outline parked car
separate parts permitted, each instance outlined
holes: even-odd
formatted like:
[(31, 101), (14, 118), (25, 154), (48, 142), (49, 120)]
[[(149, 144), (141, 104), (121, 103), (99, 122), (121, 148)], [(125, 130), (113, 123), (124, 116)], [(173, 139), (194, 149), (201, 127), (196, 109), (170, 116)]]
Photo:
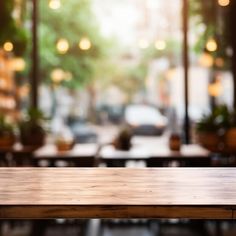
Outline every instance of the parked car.
[(154, 107), (147, 105), (128, 105), (125, 111), (124, 117), (125, 121), (130, 127), (135, 135), (162, 135), (167, 125), (167, 118), (161, 114), (159, 110)]
[(113, 124), (120, 124), (122, 122), (124, 113), (124, 107), (121, 105), (113, 105), (115, 106), (109, 105), (104, 104), (98, 107), (97, 108), (98, 121), (102, 123), (104, 120), (104, 116), (106, 119), (106, 121), (108, 121)]
[(67, 125), (68, 125), (74, 137), (75, 143), (96, 143), (98, 139), (98, 135), (97, 134), (94, 130), (93, 128), (86, 120), (78, 118), (74, 118), (70, 117), (67, 121)]

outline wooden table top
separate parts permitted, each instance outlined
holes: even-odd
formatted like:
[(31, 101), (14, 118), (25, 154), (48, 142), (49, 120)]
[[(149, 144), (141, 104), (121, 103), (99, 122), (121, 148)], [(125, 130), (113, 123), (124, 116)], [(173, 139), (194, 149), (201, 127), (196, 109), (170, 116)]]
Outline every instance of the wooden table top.
[(117, 160), (115, 159), (134, 160), (144, 160), (152, 157), (157, 158), (164, 158), (168, 159), (179, 158), (209, 158), (210, 152), (200, 146), (195, 144), (193, 145), (182, 145), (181, 149), (178, 153), (178, 151), (171, 151), (167, 145), (160, 145), (156, 146), (150, 145), (144, 145), (141, 144), (137, 145), (133, 145), (132, 148), (128, 151), (123, 151), (117, 150), (111, 145), (105, 145), (105, 146), (101, 148), (100, 155), (99, 153), (100, 158), (105, 159), (105, 160), (112, 159)]
[(69, 158), (78, 157), (95, 157), (96, 153), (97, 155), (98, 145), (96, 144), (76, 144), (71, 151), (58, 151), (56, 145), (52, 144), (47, 144), (34, 152), (34, 157), (38, 159), (50, 158), (54, 158), (71, 157)]
[(236, 208), (236, 168), (151, 168), (135, 169), (115, 168), (41, 168), (0, 168), (0, 218), (190, 218), (213, 219), (229, 219), (235, 217), (234, 211)]

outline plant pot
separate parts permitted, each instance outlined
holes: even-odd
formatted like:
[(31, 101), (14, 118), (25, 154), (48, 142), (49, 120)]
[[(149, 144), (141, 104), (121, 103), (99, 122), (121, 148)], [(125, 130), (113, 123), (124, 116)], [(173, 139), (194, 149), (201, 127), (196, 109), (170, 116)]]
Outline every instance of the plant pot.
[(15, 142), (15, 136), (13, 134), (7, 133), (5, 134), (1, 134), (0, 137), (0, 148), (9, 148), (13, 146)]
[(217, 133), (213, 132), (202, 132), (198, 133), (198, 141), (200, 145), (212, 152), (218, 152), (220, 151), (220, 147), (221, 141), (220, 137)]
[(169, 138), (169, 149), (172, 151), (180, 151), (181, 147), (181, 139), (179, 135), (177, 134), (171, 134)]
[(113, 141), (113, 146), (114, 146), (116, 150), (127, 151), (129, 151), (131, 147), (131, 143), (129, 139), (125, 140), (127, 139), (121, 139), (121, 140), (117, 138)]
[(44, 145), (45, 144), (45, 140), (46, 134), (42, 127), (36, 124), (32, 125), (26, 126), (24, 126), (20, 128), (20, 140), (23, 146), (39, 147)]
[(131, 143), (132, 135), (131, 131), (130, 130), (125, 128), (126, 129), (121, 129), (121, 130), (113, 142), (113, 144), (115, 148), (115, 149), (123, 151), (129, 151), (132, 145)]
[(230, 153), (234, 152), (235, 154), (236, 150), (236, 128), (232, 128), (230, 129), (226, 132), (224, 141), (225, 143), (225, 148), (226, 152), (230, 152)]
[(56, 143), (57, 150), (60, 152), (64, 152), (72, 150), (74, 146), (74, 142), (72, 141), (58, 140)]

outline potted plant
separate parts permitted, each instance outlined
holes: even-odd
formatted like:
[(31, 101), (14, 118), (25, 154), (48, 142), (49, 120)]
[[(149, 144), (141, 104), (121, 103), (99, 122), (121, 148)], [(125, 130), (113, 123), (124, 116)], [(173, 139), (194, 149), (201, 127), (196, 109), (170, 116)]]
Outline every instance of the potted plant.
[(172, 151), (178, 151), (178, 153), (181, 149), (181, 138), (179, 134), (178, 133), (174, 133), (175, 132), (171, 133), (171, 134), (169, 138), (169, 149)]
[(226, 130), (224, 142), (225, 144), (225, 151), (231, 153), (233, 152), (234, 154), (236, 151), (236, 113), (234, 110), (231, 115), (230, 124), (227, 130)]
[(197, 124), (196, 129), (199, 143), (204, 147), (213, 152), (220, 152), (223, 148), (223, 138), (228, 126), (229, 126), (230, 114), (227, 107), (224, 104), (223, 106), (219, 106), (217, 107), (207, 115), (205, 114), (202, 118)]
[(25, 146), (38, 147), (42, 146), (45, 142), (46, 133), (42, 125), (42, 122), (44, 119), (43, 113), (38, 109), (34, 108), (30, 108), (27, 113), (25, 120), (21, 121), (19, 125), (20, 136), (20, 140), (23, 145)]
[(15, 142), (15, 136), (14, 132), (13, 125), (12, 125), (6, 121), (5, 117), (1, 115), (0, 118), (0, 148), (8, 148), (13, 146)]
[(132, 133), (130, 129), (127, 127), (122, 127), (120, 131), (119, 132), (119, 133), (113, 142), (114, 147), (118, 150), (121, 150), (126, 151), (130, 150), (131, 146)]

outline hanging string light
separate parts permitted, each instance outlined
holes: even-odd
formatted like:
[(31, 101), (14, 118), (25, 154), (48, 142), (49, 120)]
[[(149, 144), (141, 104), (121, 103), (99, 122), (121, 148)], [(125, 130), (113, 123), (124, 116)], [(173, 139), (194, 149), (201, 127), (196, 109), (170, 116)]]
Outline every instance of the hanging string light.
[(12, 69), (15, 71), (21, 72), (19, 71), (24, 71), (26, 66), (26, 63), (24, 59), (19, 57), (15, 57), (17, 58), (13, 58), (11, 62)]
[(92, 45), (90, 40), (87, 38), (85, 37), (81, 39), (79, 43), (79, 45), (78, 45), (81, 50), (89, 50), (90, 49)]
[(49, 3), (49, 7), (54, 10), (56, 10), (60, 8), (61, 6), (61, 1), (59, 0), (50, 0)]
[(221, 6), (225, 7), (229, 5), (230, 4), (230, 0), (218, 0), (218, 4)]
[(218, 46), (216, 40), (212, 38), (211, 38), (207, 41), (206, 45), (206, 49), (210, 52), (215, 52), (217, 50)]
[(69, 49), (69, 43), (67, 39), (65, 39), (61, 38), (63, 39), (59, 39), (56, 46), (57, 46), (57, 49), (60, 54), (65, 54)]
[(204, 67), (208, 67), (208, 68), (213, 66), (214, 62), (214, 59), (210, 53), (206, 51), (204, 51), (200, 57), (199, 60), (200, 65)]
[(14, 47), (13, 43), (9, 41), (8, 41), (4, 43), (3, 48), (5, 51), (9, 52), (13, 51)]
[(212, 83), (208, 86), (208, 91), (209, 95), (213, 97), (217, 97), (221, 96), (223, 92), (223, 88), (222, 84), (220, 80), (218, 80)]
[(54, 83), (59, 83), (63, 81), (65, 77), (65, 73), (64, 70), (60, 69), (61, 68), (58, 68), (54, 69), (51, 73), (51, 78)]
[(156, 49), (161, 51), (166, 49), (166, 42), (163, 40), (157, 40), (155, 43), (155, 47)]

